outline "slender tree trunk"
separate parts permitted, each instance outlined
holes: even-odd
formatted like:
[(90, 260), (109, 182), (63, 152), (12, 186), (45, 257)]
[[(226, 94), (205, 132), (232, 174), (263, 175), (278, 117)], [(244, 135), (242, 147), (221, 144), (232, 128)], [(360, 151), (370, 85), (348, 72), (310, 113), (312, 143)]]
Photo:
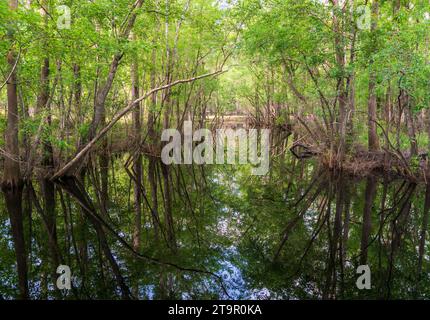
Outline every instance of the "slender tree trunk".
[[(135, 159), (133, 164), (134, 172), (136, 176), (136, 179), (134, 183), (134, 196), (135, 216), (133, 236), (133, 245), (134, 249), (138, 252), (140, 251), (141, 233), (142, 209), (142, 196), (141, 192), (142, 178), (142, 154), (138, 151)], [(134, 137), (136, 148), (140, 148), (141, 138), (141, 109), (140, 104), (133, 111), (133, 125)], [(138, 74), (139, 70), (137, 61), (135, 59), (131, 66), (132, 94), (132, 101), (139, 99), (139, 81)]]
[(176, 240), (174, 227), (172, 207), (172, 202), (171, 183), (170, 179), (171, 179), (168, 166), (161, 162), (161, 170), (163, 179), (164, 195), (164, 211), (165, 215), (164, 216), (168, 239), (169, 245), (173, 251), (176, 251)]
[(347, 94), (345, 84), (345, 39), (344, 41), (341, 19), (343, 15), (344, 17), (344, 12), (340, 5), (338, 0), (333, 0), (334, 9), (333, 12), (333, 22), (335, 37), (335, 43), (336, 63), (339, 69), (338, 86), (339, 121), (339, 125), (338, 130), (340, 142), (339, 143), (339, 160), (342, 161), (344, 156), (346, 139), (347, 115)]
[[(156, 241), (158, 241), (159, 235), (159, 213), (158, 197), (157, 193), (158, 191), (156, 175), (156, 166), (157, 160), (155, 156), (151, 154), (149, 157), (148, 174), (148, 178), (150, 186), (151, 192), (152, 209), (151, 212), (154, 230), (154, 236)], [(157, 96), (155, 93), (151, 95), (151, 107), (148, 113), (148, 135), (149, 141), (152, 145), (156, 145), (156, 141), (155, 122), (156, 120), (155, 113), (152, 109), (156, 107), (157, 101)], [(155, 87), (156, 83), (155, 74), (155, 70), (151, 70), (151, 87)], [(152, 54), (152, 60), (153, 66), (155, 66), (156, 58), (156, 52), (154, 48)]]
[(330, 267), (331, 271), (330, 273), (332, 278), (331, 282), (331, 286), (329, 290), (332, 298), (336, 298), (336, 290), (337, 278), (336, 265), (337, 257), (340, 256), (341, 251), (339, 249), (341, 248), (342, 220), (342, 215), (344, 208), (344, 195), (344, 177), (340, 176), (336, 184), (336, 205), (334, 222), (333, 231), (333, 236), (331, 240), (330, 261), (331, 266)]
[(366, 183), (365, 196), (365, 201), (363, 215), (362, 229), (360, 262), (361, 265), (366, 265), (367, 263), (368, 252), (369, 238), (371, 233), (372, 223), (372, 208), (373, 204), (376, 194), (376, 178), (372, 176), (368, 176)]
[[(95, 135), (99, 126), (103, 121), (105, 117), (105, 106), (106, 100), (111, 88), (117, 72), (119, 64), (123, 56), (123, 52), (119, 52), (114, 55), (112, 60), (108, 74), (104, 82), (101, 87), (98, 91), (95, 99), (93, 120), (90, 127), (88, 141), (94, 138)], [(128, 39), (130, 33), (134, 25), (137, 15), (136, 10), (140, 9), (143, 4), (144, 0), (137, 0), (134, 8), (134, 12), (131, 13), (127, 21), (127, 23), (123, 33), (121, 35), (123, 39)]]
[(400, 9), (401, 5), (401, 0), (393, 0), (393, 11), (394, 15), (398, 15), (397, 14)]
[(342, 280), (341, 289), (341, 295), (343, 299), (345, 289), (345, 285), (344, 281), (345, 277), (345, 271), (347, 256), (348, 243), (349, 237), (350, 221), (351, 193), (349, 185), (345, 185), (344, 196), (345, 200), (344, 201), (344, 216), (342, 228), (342, 234), (340, 254), (341, 266), (341, 282)]
[(349, 116), (347, 114), (347, 133), (349, 136), (353, 135), (354, 126), (353, 119), (355, 111), (355, 83), (356, 73), (354, 68), (356, 53), (356, 49), (357, 31), (356, 22), (354, 19), (354, 15), (355, 9), (354, 4), (354, 0), (349, 0), (349, 4), (351, 27), (352, 41), (350, 46), (349, 61), (349, 65), (354, 67), (353, 68), (350, 75), (347, 80), (348, 107)]
[(66, 192), (76, 198), (89, 222), (92, 224), (97, 235), (100, 245), (102, 251), (109, 263), (118, 285), (121, 290), (122, 299), (130, 299), (131, 295), (130, 291), (121, 274), (121, 271), (115, 258), (110, 250), (109, 246), (103, 225), (97, 217), (97, 213), (91, 200), (85, 190), (85, 187), (78, 182), (75, 177), (65, 177), (60, 181), (59, 179), (58, 181)]
[[(51, 254), (50, 258), (52, 263), (51, 273), (55, 280), (56, 270), (57, 267), (60, 263), (60, 258), (57, 250), (56, 209), (55, 188), (54, 184), (50, 179), (53, 173), (54, 166), (53, 149), (50, 139), (44, 139), (43, 146), (42, 165), (44, 169), (41, 176), (40, 181), (43, 198), (44, 210), (47, 224), (48, 242)], [(39, 112), (46, 111), (48, 130), (51, 126), (51, 113), (49, 105), (48, 107), (49, 91), (49, 78), (50, 68), (49, 57), (46, 56), (43, 60), (40, 77), (40, 81), (41, 87), (37, 99), (37, 111)], [(41, 3), (43, 8), (40, 13), (44, 19), (45, 26), (47, 26), (48, 18), (47, 14), (44, 10), (48, 8), (47, 0), (43, 0)], [(47, 42), (44, 43), (45, 50), (47, 53)]]
[[(100, 181), (100, 200), (102, 213), (106, 217), (108, 216), (109, 204), (109, 163), (110, 165), (109, 157), (108, 140), (107, 136), (102, 139), (101, 145), (101, 149), (99, 157)], [(105, 124), (105, 120), (103, 117), (102, 123), (103, 127)]]
[(426, 188), (425, 200), (422, 227), (420, 234), (419, 250), (418, 269), (418, 281), (420, 280), (422, 271), (423, 259), (425, 251), (426, 235), (428, 228), (429, 221), (430, 205), (430, 185), (428, 184), (427, 183)]
[[(9, 67), (10, 77), (7, 83), (7, 125), (5, 133), (5, 150), (7, 155), (4, 160), (4, 171), (2, 185), (2, 189), (5, 195), (6, 206), (9, 213), (17, 263), (18, 277), (18, 286), (21, 300), (28, 298), (27, 267), (27, 262), (23, 223), (22, 206), (22, 198), (23, 182), (21, 176), (19, 160), (19, 146), (18, 133), (19, 123), (18, 108), (17, 85), (17, 75), (15, 66), (17, 57), (13, 48), (8, 52), (7, 59)], [(10, 10), (16, 10), (18, 6), (18, 0), (9, 0), (9, 6)], [(12, 43), (13, 38), (13, 34), (10, 38)]]
[[(171, 187), (172, 185), (169, 167), (162, 163), (160, 163), (161, 167), (161, 172), (163, 179), (164, 195), (164, 221), (167, 232), (167, 234), (169, 245), (173, 251), (176, 251), (176, 241), (173, 221), (172, 202), (172, 192)], [(171, 49), (169, 43), (169, 22), (170, 0), (165, 1), (167, 16), (166, 14), (165, 29), (166, 52), (165, 75), (167, 82), (171, 82), (172, 76), (172, 64), (173, 58), (171, 54)], [(172, 101), (170, 96), (171, 90), (169, 89), (164, 92), (163, 105), (165, 109), (163, 121), (163, 128), (168, 129), (170, 125), (170, 118), (172, 111)]]
[[(375, 121), (377, 121), (377, 107), (376, 84), (376, 74), (373, 68), (373, 57), (371, 57), (370, 66), (369, 84), (368, 113), (368, 146), (370, 151), (375, 151), (379, 150), (379, 139), (377, 133), (377, 125)], [(372, 5), (371, 31), (373, 40), (374, 43), (376, 41), (376, 37), (375, 33), (377, 28), (377, 24), (379, 12), (379, 4), (378, 0), (373, 0)], [(375, 47), (370, 54), (374, 54)], [(377, 44), (373, 44), (374, 48)]]
[[(141, 132), (142, 128), (141, 123), (141, 108), (140, 104), (134, 108), (132, 116), (133, 118), (133, 129), (136, 153), (133, 162), (133, 170), (135, 175), (134, 186), (134, 205), (135, 213), (133, 229), (133, 247), (136, 252), (140, 252), (141, 247), (142, 213), (142, 194), (141, 187), (143, 183), (142, 178), (142, 155), (140, 151), (141, 137)], [(136, 55), (131, 65), (131, 76), (132, 88), (131, 96), (133, 102), (139, 98), (139, 76), (138, 78), (139, 71), (137, 59)], [(134, 294), (137, 298), (139, 295), (139, 286), (137, 281), (134, 286)], [(132, 34), (132, 39), (135, 40), (134, 34)]]
[(418, 153), (418, 146), (417, 144), (416, 133), (414, 117), (412, 113), (411, 106), (410, 96), (409, 95), (405, 90), (401, 89), (401, 100), (403, 104), (402, 108), (404, 111), (407, 127), (408, 136), (410, 141), (410, 157), (416, 156)]

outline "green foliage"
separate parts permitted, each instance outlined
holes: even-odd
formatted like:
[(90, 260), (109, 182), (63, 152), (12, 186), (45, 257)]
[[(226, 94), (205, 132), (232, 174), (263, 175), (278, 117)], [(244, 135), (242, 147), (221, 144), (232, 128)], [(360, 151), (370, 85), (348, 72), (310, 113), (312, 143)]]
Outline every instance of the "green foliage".
[[(423, 18), (430, 10), (429, 1), (413, 1), (414, 8), (402, 1), (400, 11), (394, 16), (392, 1), (380, 1), (375, 31), (357, 28), (358, 8), (364, 1), (347, 1), (345, 7), (333, 7), (333, 2), (308, 0), (258, 0), (224, 1), (192, 0), (146, 1), (137, 13), (131, 36), (123, 36), (133, 4), (128, 0), (46, 0), (46, 17), (40, 14), (41, 1), (32, 1), (31, 7), (10, 11), (5, 0), (0, 2), (0, 86), (11, 72), (6, 57), (10, 51), (20, 58), (16, 67), (19, 108), (19, 159), (27, 175), (27, 155), (34, 156), (31, 177), (26, 176), (22, 201), (26, 248), (28, 252), (30, 293), (31, 298), (62, 298), (53, 288), (55, 269), (46, 218), (55, 221), (59, 250), (76, 275), (77, 288), (64, 297), (68, 299), (112, 299), (120, 296), (112, 266), (101, 246), (100, 228), (96, 232), (84, 201), (58, 183), (54, 189), (54, 214), (48, 217), (47, 178), (73, 156), (87, 139), (94, 121), (96, 101), (103, 89), (107, 89), (102, 119), (97, 132), (131, 101), (132, 84), (137, 85), (140, 96), (157, 86), (207, 73), (223, 67), (228, 73), (164, 90), (141, 102), (141, 141), (136, 140), (136, 121), (130, 113), (124, 116), (91, 152), (79, 162), (77, 172), (85, 192), (84, 197), (111, 228), (101, 227), (113, 256), (128, 286), (139, 289), (140, 298), (202, 299), (227, 298), (214, 274), (224, 277), (226, 289), (236, 299), (247, 299), (266, 294), (271, 298), (308, 299), (330, 297), (349, 299), (364, 298), (429, 298), (430, 286), (428, 256), (424, 255), (423, 270), (419, 275), (416, 264), (424, 214), (424, 188), (413, 183), (413, 196), (403, 203), (404, 181), (376, 179), (376, 191), (370, 197), (366, 192), (369, 181), (321, 171), (319, 163), (299, 161), (286, 152), (295, 141), (310, 141), (312, 145), (334, 150), (340, 114), (340, 99), (344, 97), (352, 127), (345, 140), (348, 146), (368, 144), (369, 84), (375, 79), (378, 123), (388, 131), (389, 140), (402, 152), (410, 148), (407, 122), (401, 117), (400, 92), (408, 94), (408, 107), (413, 111), (419, 148), (428, 150), (428, 124), (423, 121), (421, 112), (430, 106), (429, 19)], [(196, 123), (206, 123), (203, 115), (220, 116), (230, 112), (242, 112), (261, 127), (294, 129), (293, 134), (274, 141), (270, 173), (263, 177), (251, 176), (251, 165), (193, 166), (189, 165), (164, 167), (159, 160), (161, 129), (167, 127), (182, 127), (182, 120), (192, 117)], [(0, 296), (9, 299), (17, 295), (16, 262), (9, 215), (2, 196), (0, 203)], [(372, 266), (375, 289), (369, 292), (355, 291), (356, 268), (365, 249), (368, 263)], [(137, 258), (112, 232), (134, 246), (137, 222), (136, 194), (141, 196), (141, 238), (138, 251), (160, 262)], [(7, 122), (7, 90), (5, 86), (0, 92), (0, 144), (3, 155)], [(61, 13), (56, 6), (68, 5), (72, 14), (71, 29), (59, 29), (56, 24)], [(362, 247), (365, 208), (370, 208), (371, 226), (368, 247)], [(298, 128), (297, 117), (302, 117), (321, 142)], [(420, 173), (422, 160), (415, 156), (408, 160), (410, 169)], [(49, 60), (48, 83), (41, 82), (41, 66)], [(143, 170), (141, 185), (135, 184), (135, 160)], [(341, 230), (335, 228), (337, 208), (341, 208)], [(40, 156), (52, 156), (53, 165), (45, 166)], [(46, 84), (48, 101), (40, 106)], [(388, 122), (384, 113), (388, 105), (392, 114)], [(112, 62), (114, 56), (122, 58), (117, 66)], [(343, 236), (334, 243), (335, 230)], [(392, 240), (399, 229), (399, 244)], [(381, 144), (386, 140), (378, 128)], [(136, 69), (137, 83), (130, 76)], [(353, 161), (352, 152), (344, 158)], [(150, 129), (150, 115), (155, 122)], [(428, 253), (428, 241), (423, 244)]]

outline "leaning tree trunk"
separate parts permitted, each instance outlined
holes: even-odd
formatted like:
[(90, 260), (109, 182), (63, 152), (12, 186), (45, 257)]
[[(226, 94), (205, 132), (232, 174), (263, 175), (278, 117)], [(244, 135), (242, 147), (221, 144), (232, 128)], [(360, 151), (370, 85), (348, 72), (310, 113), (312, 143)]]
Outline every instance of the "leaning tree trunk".
[[(107, 77), (99, 90), (97, 91), (94, 104), (94, 111), (92, 121), (89, 130), (88, 136), (85, 142), (91, 141), (96, 136), (98, 128), (105, 125), (106, 117), (106, 113), (105, 106), (107, 98), (118, 70), (119, 64), (125, 52), (117, 52), (112, 59)], [(99, 160), (101, 180), (101, 198), (102, 212), (107, 216), (109, 198), (108, 193), (108, 176), (109, 158), (107, 137), (102, 138), (102, 148)], [(130, 32), (131, 32), (137, 17), (137, 10), (140, 9), (143, 4), (144, 0), (137, 0), (126, 23), (125, 29), (120, 36), (124, 39), (128, 39)]]
[(96, 233), (102, 251), (109, 263), (118, 285), (121, 291), (122, 299), (131, 299), (131, 293), (123, 277), (119, 266), (109, 246), (103, 225), (101, 221), (102, 219), (97, 213), (95, 208), (90, 198), (86, 192), (84, 185), (80, 184), (76, 178), (72, 177), (64, 177), (64, 178), (57, 180), (59, 185), (67, 192), (77, 200), (89, 222), (92, 224)]

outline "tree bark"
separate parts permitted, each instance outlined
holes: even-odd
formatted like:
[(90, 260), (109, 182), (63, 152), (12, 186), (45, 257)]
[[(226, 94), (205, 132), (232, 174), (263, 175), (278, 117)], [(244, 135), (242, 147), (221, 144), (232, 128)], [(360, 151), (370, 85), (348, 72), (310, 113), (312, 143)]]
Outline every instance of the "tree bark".
[[(17, 263), (19, 296), (22, 299), (27, 299), (29, 295), (28, 291), (27, 274), (27, 262), (23, 223), (22, 206), (22, 198), (23, 182), (21, 176), (19, 160), (20, 161), (18, 133), (19, 122), (17, 88), (17, 77), (15, 65), (17, 57), (13, 48), (8, 52), (7, 59), (11, 74), (7, 82), (7, 125), (5, 133), (5, 146), (6, 156), (4, 160), (4, 169), (2, 185), (2, 189), (5, 195), (5, 200), (10, 219)], [(18, 6), (18, 0), (9, 0), (9, 6), (10, 10), (16, 10)], [(12, 43), (14, 35), (10, 35), (10, 42)]]
[[(141, 246), (142, 224), (142, 193), (141, 186), (143, 185), (142, 176), (142, 155), (140, 151), (141, 137), (141, 132), (142, 128), (141, 123), (141, 107), (139, 102), (132, 111), (133, 129), (133, 136), (135, 147), (135, 153), (133, 161), (133, 170), (136, 178), (133, 180), (134, 192), (134, 208), (135, 214), (134, 219), (132, 240), (133, 242), (133, 248), (136, 252), (140, 252)], [(131, 65), (131, 80), (132, 84), (131, 93), (131, 98), (133, 102), (139, 98), (139, 71), (137, 59), (137, 56), (135, 56)], [(139, 284), (137, 280), (134, 284), (133, 292), (136, 297), (139, 297)], [(135, 39), (134, 33), (131, 36), (134, 41)]]
[[(49, 138), (43, 140), (43, 147), (42, 164), (43, 168), (42, 175), (40, 178), (40, 182), (47, 225), (48, 239), (50, 239), (48, 243), (51, 253), (51, 260), (52, 264), (51, 274), (55, 275), (56, 269), (60, 263), (60, 258), (57, 251), (56, 211), (55, 186), (50, 179), (53, 173), (54, 166), (53, 149), (51, 142)], [(47, 124), (48, 128), (51, 127), (51, 112), (48, 105), (49, 93), (49, 77), (50, 69), (49, 56), (43, 58), (40, 77), (40, 90), (37, 99), (37, 112), (46, 111), (47, 113)], [(42, 8), (41, 15), (43, 17), (45, 26), (47, 27), (48, 17), (45, 11), (48, 6), (47, 1), (45, 0), (41, 1)], [(45, 51), (47, 53), (47, 43), (44, 43)]]
[[(148, 178), (151, 191), (151, 196), (152, 208), (151, 213), (154, 230), (154, 235), (155, 241), (158, 241), (159, 226), (158, 203), (156, 171), (156, 163), (157, 159), (153, 154), (149, 155), (148, 174)], [(156, 93), (153, 93), (150, 98), (150, 103), (151, 107), (148, 112), (148, 138), (150, 143), (154, 145), (156, 141), (155, 123), (156, 119), (154, 110), (152, 109), (156, 107), (157, 101), (157, 97)], [(150, 77), (151, 87), (155, 87), (156, 83), (155, 76), (155, 69), (152, 69)], [(153, 66), (155, 66), (156, 60), (156, 52), (154, 48), (152, 51), (152, 60)], [(155, 39), (154, 41), (154, 47), (155, 45)]]
[[(142, 195), (141, 191), (142, 179), (142, 155), (140, 151), (141, 137), (141, 107), (139, 101), (133, 110), (133, 128), (136, 150), (138, 150), (133, 163), (133, 169), (136, 176), (134, 183), (134, 202), (135, 214), (133, 236), (133, 248), (138, 252), (140, 251), (141, 235), (142, 213)], [(139, 97), (139, 79), (138, 74), (139, 70), (137, 60), (134, 59), (131, 66), (132, 94), (132, 101), (136, 101)], [(135, 39), (134, 35), (132, 39)]]
[(410, 97), (408, 93), (403, 89), (401, 87), (401, 96), (400, 101), (402, 101), (403, 106), (399, 109), (404, 110), (404, 111), (407, 128), (407, 131), (410, 142), (410, 157), (416, 156), (418, 153), (418, 148), (416, 136), (416, 133), (414, 117), (412, 113), (411, 106)]
[[(371, 57), (370, 64), (369, 86), (368, 111), (368, 145), (369, 151), (378, 151), (380, 147), (379, 143), (379, 139), (377, 133), (377, 126), (376, 122), (377, 118), (377, 107), (376, 84), (376, 75), (373, 69), (373, 57)], [(378, 0), (373, 0), (371, 14), (372, 12), (371, 25), (371, 30), (373, 41), (373, 43), (376, 39), (375, 32), (377, 28), (377, 24), (379, 12), (379, 4)], [(374, 47), (371, 54), (373, 56), (375, 48)], [(376, 44), (372, 45), (376, 47)]]
[[(116, 75), (119, 64), (124, 54), (123, 52), (118, 52), (113, 57), (107, 77), (100, 90), (98, 90), (95, 100), (94, 109), (94, 113), (92, 121), (89, 132), (88, 141), (93, 139), (95, 136), (98, 128), (100, 124), (104, 121), (105, 117), (105, 106), (106, 100), (112, 86), (114, 79)], [(131, 11), (131, 14), (127, 22), (126, 27), (120, 37), (127, 40), (134, 25), (137, 15), (135, 11), (139, 9), (143, 4), (144, 0), (137, 0)]]
[(339, 137), (338, 158), (341, 162), (344, 156), (346, 140), (347, 114), (347, 94), (345, 86), (345, 41), (343, 36), (343, 32), (341, 28), (342, 24), (339, 16), (340, 14), (344, 15), (344, 9), (341, 8), (338, 0), (333, 0), (334, 9), (333, 10), (333, 22), (335, 37), (335, 47), (336, 63), (339, 70), (338, 83), (338, 89), (339, 119), (338, 131)]

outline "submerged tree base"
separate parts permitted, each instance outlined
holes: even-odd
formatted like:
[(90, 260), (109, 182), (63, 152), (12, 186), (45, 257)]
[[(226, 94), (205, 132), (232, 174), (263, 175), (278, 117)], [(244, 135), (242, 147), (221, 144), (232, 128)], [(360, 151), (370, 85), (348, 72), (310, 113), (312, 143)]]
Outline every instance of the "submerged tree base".
[(348, 154), (342, 157), (344, 159), (340, 160), (338, 154), (328, 149), (322, 150), (301, 144), (295, 144), (290, 150), (295, 157), (299, 159), (316, 158), (321, 165), (329, 170), (341, 171), (349, 175), (359, 177), (366, 177), (370, 175), (377, 175), (381, 174), (395, 178), (402, 178), (412, 182), (425, 182), (429, 181), (430, 175), (427, 153), (420, 153), (419, 156), (411, 157), (408, 152), (392, 151), (387, 149), (379, 151), (367, 151), (361, 146), (357, 146)]

